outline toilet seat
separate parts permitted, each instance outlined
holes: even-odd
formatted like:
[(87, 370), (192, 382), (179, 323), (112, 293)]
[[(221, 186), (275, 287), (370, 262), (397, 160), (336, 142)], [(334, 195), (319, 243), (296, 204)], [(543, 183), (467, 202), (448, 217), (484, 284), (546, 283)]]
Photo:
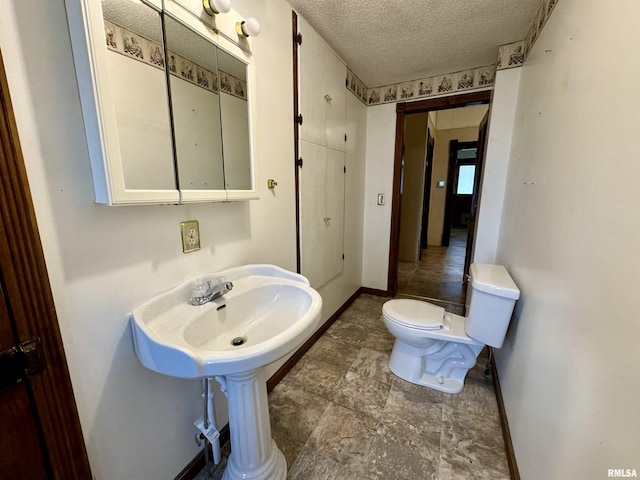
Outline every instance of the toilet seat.
[(441, 307), (423, 301), (408, 299), (399, 299), (386, 302), (383, 306), (383, 316), (388, 320), (400, 325), (420, 330), (438, 330), (443, 328), (444, 322), (445, 309)]

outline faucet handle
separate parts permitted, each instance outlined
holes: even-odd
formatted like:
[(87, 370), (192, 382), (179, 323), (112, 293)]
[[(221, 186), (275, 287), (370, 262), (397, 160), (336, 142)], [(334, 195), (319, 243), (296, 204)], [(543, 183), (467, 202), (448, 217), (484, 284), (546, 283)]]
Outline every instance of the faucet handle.
[(204, 283), (200, 283), (193, 287), (192, 292), (192, 298), (191, 303), (194, 305), (201, 305), (207, 302), (209, 298), (211, 290), (211, 282), (207, 281), (209, 282)]

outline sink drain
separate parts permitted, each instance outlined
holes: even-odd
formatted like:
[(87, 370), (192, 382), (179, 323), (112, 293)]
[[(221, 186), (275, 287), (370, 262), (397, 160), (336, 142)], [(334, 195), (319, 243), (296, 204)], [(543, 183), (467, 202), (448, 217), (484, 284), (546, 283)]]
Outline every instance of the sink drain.
[(243, 345), (246, 341), (246, 338), (244, 337), (235, 337), (231, 342), (232, 345), (235, 346), (239, 346)]

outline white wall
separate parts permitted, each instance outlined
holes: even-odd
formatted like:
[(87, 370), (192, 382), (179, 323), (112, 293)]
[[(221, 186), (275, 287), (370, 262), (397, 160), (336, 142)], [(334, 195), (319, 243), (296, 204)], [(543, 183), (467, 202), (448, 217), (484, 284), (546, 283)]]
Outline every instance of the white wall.
[(454, 108), (445, 110), (441, 110), (434, 112), (436, 128), (439, 130), (453, 129), (469, 127), (477, 127), (481, 122), (489, 107), (485, 104), (481, 105), (474, 105), (461, 108)]
[(508, 164), (510, 155), (521, 68), (496, 71), (495, 86), (492, 97), (485, 161), (483, 169), (482, 186), (477, 217), (473, 261), (479, 263), (495, 263), (503, 205)]
[[(387, 284), (392, 194), (396, 117), (394, 103), (367, 107), (366, 163), (365, 184), (364, 217), (363, 270), (363, 286), (386, 291)], [(380, 193), (385, 195), (385, 204), (381, 206), (377, 205), (377, 197)]]
[(420, 253), (420, 240), (422, 228), (423, 199), (424, 195), (427, 122), (427, 112), (423, 113), (413, 114), (405, 116), (405, 149), (402, 179), (400, 233), (398, 249), (398, 260), (403, 261), (417, 261)]
[[(200, 415), (200, 382), (172, 379), (144, 369), (134, 354), (127, 314), (134, 307), (192, 275), (252, 262), (272, 263), (295, 271), (295, 223), (292, 106), (291, 8), (282, 0), (235, 0), (233, 7), (243, 15), (259, 17), (263, 31), (253, 44), (258, 79), (256, 96), (258, 169), (256, 175), (260, 200), (240, 203), (169, 206), (108, 207), (95, 204), (77, 86), (63, 0), (54, 0), (44, 9), (34, 0), (7, 3), (0, 18), (0, 46), (4, 59), (43, 246), (81, 422), (94, 477), (107, 480), (172, 478), (199, 452), (193, 441), (193, 420)], [(324, 318), (349, 294), (342, 285), (359, 285), (361, 254), (357, 247), (362, 208), (356, 197), (347, 215), (353, 222), (354, 239), (347, 247), (354, 261), (333, 288), (323, 288)], [(202, 251), (184, 255), (181, 251), (179, 222), (190, 219), (200, 220)], [(219, 427), (226, 423), (225, 397), (216, 395)], [(274, 192), (266, 188), (267, 177), (279, 181)], [(364, 187), (353, 178), (354, 197)]]
[(637, 148), (640, 111), (636, 106), (640, 60), (636, 50), (640, 42), (640, 3), (635, 0), (598, 1), (562, 0), (556, 7), (522, 69), (497, 261), (506, 264), (522, 292), (504, 347), (495, 353), (520, 475), (524, 480), (581, 478), (592, 479), (607, 478), (608, 468), (640, 468), (640, 366), (637, 280), (640, 267), (640, 218), (637, 207), (637, 180), (640, 176)]

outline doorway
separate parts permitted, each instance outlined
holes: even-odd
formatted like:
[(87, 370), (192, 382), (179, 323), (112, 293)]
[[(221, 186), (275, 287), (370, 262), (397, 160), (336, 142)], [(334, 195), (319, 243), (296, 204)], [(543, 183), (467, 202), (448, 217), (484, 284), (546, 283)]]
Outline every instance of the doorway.
[[(436, 129), (429, 125), (429, 133), (423, 141), (425, 145), (423, 162), (424, 189), (419, 199), (421, 210), (421, 231), (419, 237), (419, 252), (413, 265), (400, 262), (399, 250), (403, 217), (402, 212), (406, 207), (405, 174), (405, 127), (413, 114), (441, 114), (443, 118), (451, 118), (450, 110), (455, 109), (458, 117), (462, 107), (483, 105), (481, 117), (487, 110), (491, 91), (486, 91), (397, 105), (396, 136), (393, 191), (388, 286), (388, 293), (394, 296), (399, 293), (399, 273), (406, 294), (431, 300), (443, 297), (444, 303), (448, 302), (460, 306), (463, 302), (459, 295), (451, 295), (453, 284), (458, 292), (462, 291), (464, 260), (472, 250), (473, 239), (467, 243), (467, 231), (463, 228), (445, 229), (445, 194), (451, 183), (457, 183), (457, 179), (448, 174), (449, 142), (455, 139), (466, 150), (468, 146), (462, 142), (477, 141), (479, 120), (475, 123), (474, 137), (450, 137), (458, 132), (449, 126), (450, 130), (440, 138)], [(467, 161), (467, 165), (459, 164), (462, 169), (461, 188), (468, 188), (468, 175), (475, 179), (477, 168), (469, 169), (469, 159), (460, 158)], [(437, 160), (429, 161), (427, 153), (438, 156), (438, 149), (445, 150), (444, 171), (438, 168)], [(456, 224), (471, 225), (470, 212), (456, 215)], [(407, 274), (414, 276), (413, 288), (407, 289)], [(442, 246), (442, 239), (446, 232), (447, 238), (448, 246)], [(430, 278), (424, 272), (430, 272), (436, 274)], [(471, 204), (471, 194), (465, 202)], [(469, 155), (470, 151), (465, 151), (462, 156)], [(428, 265), (424, 270), (420, 264)], [(457, 274), (450, 275), (457, 268)]]
[(474, 183), (477, 158), (477, 141), (461, 142), (456, 139), (450, 140), (446, 195), (441, 246), (449, 247), (451, 233), (454, 228), (457, 232), (464, 230), (466, 243), (466, 230), (469, 224), (471, 213), (471, 201), (474, 190)]

